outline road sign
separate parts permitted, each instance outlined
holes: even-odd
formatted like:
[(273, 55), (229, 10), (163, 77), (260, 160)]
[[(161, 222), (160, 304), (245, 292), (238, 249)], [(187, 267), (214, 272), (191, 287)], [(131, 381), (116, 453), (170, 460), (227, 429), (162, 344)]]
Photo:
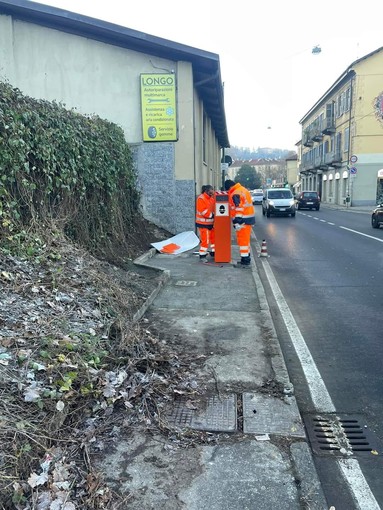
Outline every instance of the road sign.
[(350, 174), (355, 175), (357, 172), (357, 168), (355, 167), (351, 167), (350, 170)]
[(356, 163), (358, 160), (358, 159), (356, 155), (352, 155), (350, 158), (350, 162), (352, 163)]

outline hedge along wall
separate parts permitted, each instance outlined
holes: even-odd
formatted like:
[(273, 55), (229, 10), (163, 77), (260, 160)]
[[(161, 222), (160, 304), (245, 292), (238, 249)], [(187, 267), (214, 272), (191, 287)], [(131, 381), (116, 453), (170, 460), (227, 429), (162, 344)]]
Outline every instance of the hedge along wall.
[(127, 234), (139, 214), (139, 194), (136, 187), (136, 177), (133, 167), (131, 152), (120, 127), (96, 116), (84, 116), (58, 103), (32, 99), (6, 83), (0, 83), (0, 235), (3, 243), (13, 243), (29, 230), (41, 227), (46, 228), (49, 224), (61, 229), (74, 240), (95, 253), (112, 242), (128, 243)]

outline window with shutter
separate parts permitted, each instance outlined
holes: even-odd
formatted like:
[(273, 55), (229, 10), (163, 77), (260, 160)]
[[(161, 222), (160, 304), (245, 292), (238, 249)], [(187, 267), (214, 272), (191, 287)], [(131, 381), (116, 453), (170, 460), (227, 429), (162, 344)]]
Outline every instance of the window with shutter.
[(344, 132), (344, 152), (347, 152), (349, 149), (349, 128), (346, 128)]
[(349, 87), (346, 91), (345, 107), (345, 111), (349, 111), (351, 107), (351, 87)]

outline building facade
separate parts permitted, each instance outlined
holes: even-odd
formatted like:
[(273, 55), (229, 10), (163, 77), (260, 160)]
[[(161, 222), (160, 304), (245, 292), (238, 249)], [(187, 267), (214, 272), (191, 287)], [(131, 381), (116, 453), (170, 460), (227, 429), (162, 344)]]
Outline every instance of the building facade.
[[(218, 188), (221, 184), (221, 149), (229, 146), (223, 99), (223, 89), (218, 55), (116, 25), (48, 6), (24, 0), (0, 0), (0, 80), (6, 81), (26, 95), (39, 99), (58, 102), (83, 114), (99, 116), (121, 126), (133, 153), (142, 199), (143, 214), (147, 219), (174, 234), (194, 229), (195, 215), (195, 200), (203, 184), (211, 184)], [(149, 126), (149, 138), (144, 121), (143, 76), (160, 77), (175, 84), (175, 104), (163, 114), (175, 115), (175, 129), (171, 136), (158, 137), (161, 127)], [(153, 106), (149, 118), (161, 117), (160, 109)], [(153, 95), (167, 93), (166, 88), (159, 83)], [(158, 105), (158, 99), (151, 98), (153, 105)]]
[(360, 206), (376, 204), (383, 195), (383, 72), (383, 47), (353, 62), (300, 121), (302, 128), (302, 138), (299, 152), (300, 158), (299, 169), (302, 189), (317, 190), (320, 194), (322, 202), (343, 205)]
[(296, 193), (296, 188), (298, 187), (294, 187), (298, 181), (298, 177), (297, 162), (298, 158), (297, 154), (292, 154), (286, 158), (286, 180), (289, 187), (292, 191), (294, 193)]

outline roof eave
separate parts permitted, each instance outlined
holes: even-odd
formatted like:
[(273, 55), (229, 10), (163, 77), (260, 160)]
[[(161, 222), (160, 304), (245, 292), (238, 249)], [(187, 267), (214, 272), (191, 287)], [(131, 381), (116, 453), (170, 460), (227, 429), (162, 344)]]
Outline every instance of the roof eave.
[[(223, 98), (223, 90), (221, 78), (219, 56), (209, 52), (121, 26), (61, 9), (26, 0), (0, 0), (0, 13), (12, 16), (23, 21), (29, 22), (106, 43), (163, 58), (176, 61), (189, 61), (193, 67), (194, 84), (204, 104), (207, 113), (211, 118), (214, 131), (221, 147), (230, 147), (228, 138)], [(204, 92), (204, 88), (209, 89), (210, 97)], [(207, 78), (206, 82), (201, 85), (198, 85)], [(218, 106), (218, 113), (213, 111)]]

